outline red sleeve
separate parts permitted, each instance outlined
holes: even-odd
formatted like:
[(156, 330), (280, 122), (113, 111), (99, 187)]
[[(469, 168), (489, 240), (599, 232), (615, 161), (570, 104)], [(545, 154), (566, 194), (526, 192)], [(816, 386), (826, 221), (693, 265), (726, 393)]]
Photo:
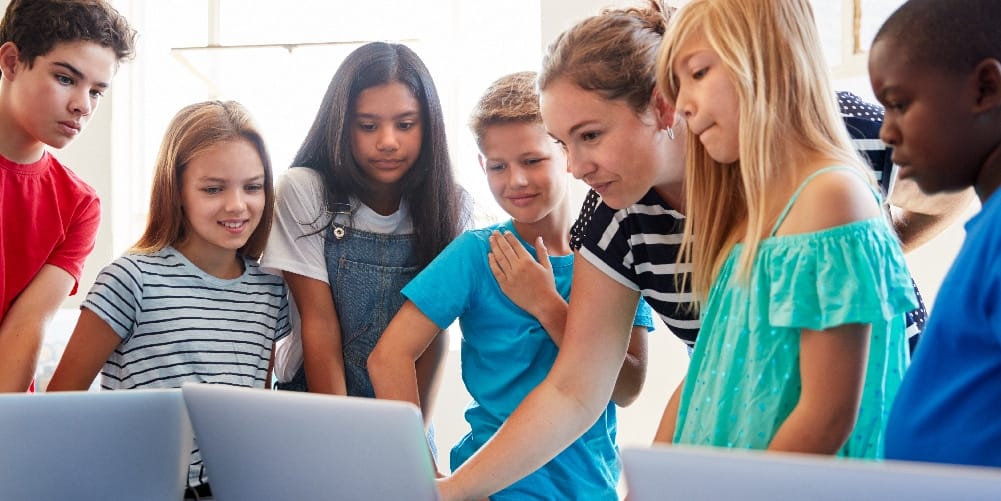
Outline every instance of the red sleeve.
[(75, 282), (70, 295), (76, 294), (81, 276), (85, 260), (95, 246), (96, 235), (100, 221), (100, 203), (98, 198), (94, 196), (82, 201), (73, 215), (71, 222), (66, 228), (65, 238), (56, 248), (49, 257), (46, 263), (57, 266), (65, 270), (74, 278)]

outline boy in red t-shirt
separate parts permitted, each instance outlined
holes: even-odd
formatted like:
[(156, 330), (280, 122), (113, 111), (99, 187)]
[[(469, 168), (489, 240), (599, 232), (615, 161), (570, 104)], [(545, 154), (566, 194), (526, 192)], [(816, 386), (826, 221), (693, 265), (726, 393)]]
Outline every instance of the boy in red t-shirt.
[(46, 322), (51, 319), (65, 296), (75, 293), (85, 258), (93, 248), (100, 217), (99, 202), (95, 190), (62, 165), (45, 148), (63, 148), (80, 133), (97, 108), (122, 60), (132, 57), (136, 33), (124, 18), (104, 0), (11, 0), (0, 24), (0, 392), (23, 392), (30, 388)]

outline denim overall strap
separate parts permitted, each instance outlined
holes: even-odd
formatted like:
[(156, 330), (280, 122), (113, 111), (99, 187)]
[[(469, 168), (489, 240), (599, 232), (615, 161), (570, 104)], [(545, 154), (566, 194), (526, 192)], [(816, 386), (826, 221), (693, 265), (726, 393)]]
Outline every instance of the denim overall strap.
[[(415, 236), (411, 234), (398, 235), (367, 232), (335, 224), (325, 232), (324, 250), (329, 283), (340, 327), (347, 391), (347, 395), (374, 398), (374, 392), (367, 369), (367, 359), (382, 334), (405, 300), (400, 290), (418, 273)], [(307, 391), (304, 366), (301, 366), (292, 380), (279, 389)], [(437, 454), (433, 426), (429, 426), (427, 433), (428, 444), (435, 458)]]
[(389, 322), (402, 306), (404, 298), (400, 291), (417, 273), (414, 235), (395, 235), (372, 233), (344, 227), (342, 238), (336, 238), (332, 230), (324, 245), (329, 280), (340, 326), (348, 396), (375, 397), (367, 369), (367, 359)]
[[(417, 274), (415, 239), (412, 234), (400, 235), (373, 233), (333, 224), (325, 233), (324, 250), (329, 283), (340, 328), (347, 389), (350, 396), (375, 397), (367, 369), (367, 359), (389, 322), (402, 306), (404, 298), (400, 290)], [(300, 367), (295, 376), (287, 383), (280, 384), (279, 389), (307, 391), (304, 367)]]

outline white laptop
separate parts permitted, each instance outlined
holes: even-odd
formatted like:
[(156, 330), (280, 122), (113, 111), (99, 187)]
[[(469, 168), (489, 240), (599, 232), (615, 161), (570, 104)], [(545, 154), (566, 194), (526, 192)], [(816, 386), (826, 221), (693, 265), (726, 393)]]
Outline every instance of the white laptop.
[(419, 409), (409, 403), (353, 397), (334, 396), (200, 384), (185, 384), (182, 388), (214, 497), (217, 501), (290, 500), (403, 500), (430, 501), (438, 498), (433, 469)]
[(191, 430), (180, 389), (22, 394), (0, 394), (0, 500), (112, 500), (177, 501), (181, 499), (193, 444)]
[(932, 500), (1001, 500), (1001, 469), (952, 466), (913, 462), (845, 460), (822, 456), (679, 446), (656, 446), (649, 448), (626, 448), (621, 452), (628, 494), (631, 501), (694, 500), (740, 500), (744, 501), (801, 500), (904, 500), (909, 501)]

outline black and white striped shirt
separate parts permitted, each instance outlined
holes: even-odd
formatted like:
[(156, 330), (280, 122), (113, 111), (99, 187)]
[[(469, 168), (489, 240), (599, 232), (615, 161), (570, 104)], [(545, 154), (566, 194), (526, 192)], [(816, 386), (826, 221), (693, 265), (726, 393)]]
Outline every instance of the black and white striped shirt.
[[(689, 288), (678, 290), (683, 274), (690, 273), (690, 265), (684, 263), (680, 268), (676, 263), (682, 236), (684, 217), (652, 190), (633, 206), (616, 211), (604, 204), (597, 193), (590, 189), (586, 197), (578, 219), (571, 229), (571, 247), (610, 277), (633, 290), (638, 290), (671, 330), (689, 346), (693, 346), (701, 324), (692, 304), (693, 298)], [(891, 189), (894, 173), (890, 149), (878, 138), (883, 116), (882, 108), (864, 101), (849, 92), (838, 92), (838, 103), (853, 144), (871, 165), (884, 193)], [(919, 307), (907, 315), (908, 336), (912, 339), (912, 349), (928, 315), (915, 284)]]
[(628, 288), (638, 291), (671, 331), (691, 347), (694, 343), (701, 324), (692, 303), (693, 297), (690, 288), (690, 281), (686, 281), (684, 289), (680, 289), (683, 274), (690, 273), (690, 264), (676, 264), (681, 244), (684, 216), (672, 208), (655, 192), (651, 190), (640, 201), (628, 208), (616, 211), (605, 205), (595, 191), (588, 192), (579, 218), (571, 230), (571, 245), (586, 260), (607, 275)]
[(82, 307), (94, 312), (123, 339), (101, 371), (102, 389), (163, 388), (179, 387), (183, 382), (206, 382), (248, 387), (264, 387), (273, 344), (289, 332), (287, 293), (285, 285), (279, 277), (261, 272), (255, 263), (246, 260), (243, 276), (230, 280), (221, 279), (204, 273), (171, 246), (151, 255), (127, 254), (117, 259), (102, 270)]
[(102, 389), (175, 388), (186, 382), (206, 382), (248, 387), (264, 387), (273, 344), (289, 332), (287, 290), (281, 278), (259, 271), (257, 264), (245, 259), (244, 275), (230, 281), (205, 274), (171, 246), (151, 255), (127, 254), (117, 259), (103, 269), (82, 306), (98, 315), (123, 339), (101, 371)]

